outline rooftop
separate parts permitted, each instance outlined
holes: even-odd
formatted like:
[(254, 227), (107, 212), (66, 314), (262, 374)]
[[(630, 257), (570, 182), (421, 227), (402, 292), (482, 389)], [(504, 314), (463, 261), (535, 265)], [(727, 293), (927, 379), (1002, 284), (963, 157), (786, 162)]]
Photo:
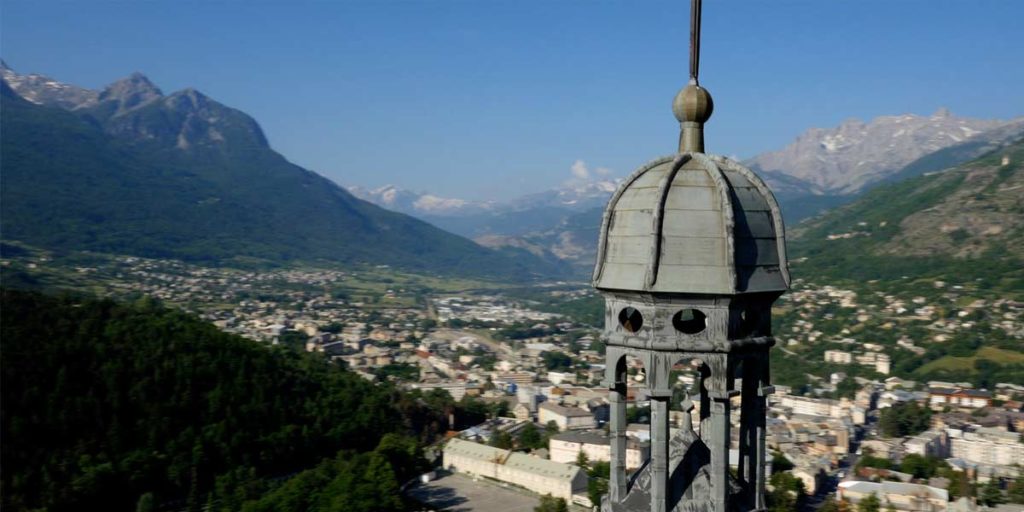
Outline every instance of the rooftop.
[(866, 494), (876, 493), (881, 497), (887, 494), (893, 494), (924, 497), (937, 500), (948, 501), (948, 491), (926, 485), (887, 481), (880, 482), (846, 481), (838, 484), (839, 488), (847, 491)]
[(525, 454), (496, 448), (456, 438), (449, 440), (444, 450), (447, 453), (460, 455), (482, 461), (490, 462), (534, 474), (562, 480), (573, 480), (581, 470), (578, 466), (559, 463)]
[(581, 409), (573, 407), (568, 407), (550, 402), (545, 402), (539, 405), (541, 409), (545, 409), (560, 415), (568, 417), (589, 417), (593, 415), (591, 412)]

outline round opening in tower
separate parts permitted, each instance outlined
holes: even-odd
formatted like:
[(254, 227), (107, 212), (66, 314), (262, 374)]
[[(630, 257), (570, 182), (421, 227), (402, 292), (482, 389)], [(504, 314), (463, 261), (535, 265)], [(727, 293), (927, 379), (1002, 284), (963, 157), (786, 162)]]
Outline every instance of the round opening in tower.
[(618, 318), (620, 325), (627, 331), (633, 333), (638, 332), (641, 328), (643, 324), (643, 317), (639, 310), (632, 307), (626, 307), (620, 311)]
[(696, 334), (706, 329), (706, 315), (701, 311), (694, 309), (685, 309), (676, 313), (672, 319), (672, 323), (676, 330), (686, 334)]

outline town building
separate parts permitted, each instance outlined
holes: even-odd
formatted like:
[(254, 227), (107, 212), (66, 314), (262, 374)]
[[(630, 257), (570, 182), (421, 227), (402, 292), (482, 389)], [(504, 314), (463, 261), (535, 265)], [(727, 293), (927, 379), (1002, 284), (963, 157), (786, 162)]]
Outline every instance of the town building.
[(933, 428), (922, 433), (911, 437), (904, 441), (903, 445), (905, 454), (915, 454), (923, 456), (931, 456), (941, 458), (945, 458), (949, 456), (949, 438), (947, 432), (943, 430)]
[(436, 382), (421, 382), (410, 384), (409, 387), (413, 389), (419, 389), (425, 392), (435, 389), (441, 389), (448, 392), (456, 402), (460, 400), (467, 394), (467, 385), (465, 381), (438, 381)]
[(1007, 467), (1024, 462), (1024, 445), (1021, 441), (1022, 434), (1018, 432), (1011, 432), (994, 428), (986, 428), (982, 427), (971, 431), (956, 429), (948, 429), (951, 457), (962, 459), (972, 463)]
[(855, 505), (872, 495), (876, 495), (880, 502), (883, 509), (887, 507), (897, 511), (918, 512), (946, 512), (948, 505), (948, 494), (946, 490), (925, 485), (886, 481), (881, 482), (845, 481), (838, 484), (838, 497), (846, 500)]
[[(580, 452), (584, 453), (589, 461), (598, 461), (609, 462), (611, 458), (611, 439), (601, 431), (589, 431), (587, 432), (567, 432), (556, 434), (549, 439), (549, 452), (551, 461), (567, 463), (575, 463), (578, 459)], [(626, 443), (626, 453), (625, 462), (627, 470), (639, 468), (650, 455), (650, 443), (629, 439)]]
[(945, 407), (975, 409), (991, 406), (992, 402), (991, 393), (980, 390), (957, 388), (934, 387), (929, 389), (929, 404), (933, 410), (941, 410)]
[(824, 353), (824, 360), (826, 363), (843, 364), (845, 365), (852, 364), (853, 360), (853, 356), (851, 352), (836, 350), (826, 350)]
[(548, 494), (573, 502), (573, 494), (585, 494), (587, 490), (588, 477), (585, 471), (575, 465), (559, 463), (525, 454), (501, 449), (456, 438), (448, 441), (443, 451), (443, 467), (447, 470), (479, 477), (483, 477), (519, 486), (541, 495)]
[(545, 425), (552, 421), (557, 425), (560, 430), (592, 429), (596, 426), (593, 413), (579, 408), (566, 406), (551, 402), (544, 402), (538, 406), (538, 422)]

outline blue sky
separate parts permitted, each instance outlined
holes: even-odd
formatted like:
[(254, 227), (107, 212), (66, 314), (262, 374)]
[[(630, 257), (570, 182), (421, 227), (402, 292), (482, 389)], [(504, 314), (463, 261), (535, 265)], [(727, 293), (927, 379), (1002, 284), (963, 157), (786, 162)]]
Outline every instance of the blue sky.
[[(649, 159), (675, 151), (678, 127), (669, 108), (674, 94), (686, 82), (689, 2), (551, 1), (278, 1), (90, 1), (4, 0), (0, 8), (0, 54), (16, 71), (37, 73), (96, 89), (135, 70), (145, 73), (166, 92), (190, 86), (254, 116), (265, 129), (273, 147), (295, 162), (347, 185), (377, 186), (388, 183), (449, 197), (501, 199), (554, 187), (567, 180), (575, 160), (621, 177)], [(905, 113), (930, 114), (944, 105), (958, 115), (999, 119), (1024, 115), (1024, 2), (1017, 0), (707, 0), (704, 7), (701, 80), (715, 98), (716, 110), (707, 128), (708, 152), (744, 157), (781, 147), (809, 127), (829, 127), (846, 119)]]

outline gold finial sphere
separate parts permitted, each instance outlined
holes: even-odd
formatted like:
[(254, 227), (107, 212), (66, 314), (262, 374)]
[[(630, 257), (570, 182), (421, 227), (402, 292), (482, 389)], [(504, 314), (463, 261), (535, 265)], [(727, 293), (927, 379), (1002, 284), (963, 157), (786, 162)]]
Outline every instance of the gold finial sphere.
[(693, 122), (703, 124), (710, 118), (713, 111), (713, 102), (711, 96), (707, 90), (695, 83), (691, 82), (678, 93), (673, 102), (673, 113), (680, 123)]

